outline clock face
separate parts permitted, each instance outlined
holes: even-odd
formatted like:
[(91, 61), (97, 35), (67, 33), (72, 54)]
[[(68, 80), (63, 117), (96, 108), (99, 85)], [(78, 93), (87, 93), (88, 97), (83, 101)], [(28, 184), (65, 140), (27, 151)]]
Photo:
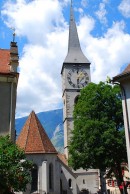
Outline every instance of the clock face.
[(67, 78), (70, 85), (74, 88), (81, 88), (85, 87), (88, 83), (89, 81), (89, 77), (87, 73), (84, 69), (77, 69), (79, 68), (75, 69), (77, 68), (70, 70), (67, 75)]

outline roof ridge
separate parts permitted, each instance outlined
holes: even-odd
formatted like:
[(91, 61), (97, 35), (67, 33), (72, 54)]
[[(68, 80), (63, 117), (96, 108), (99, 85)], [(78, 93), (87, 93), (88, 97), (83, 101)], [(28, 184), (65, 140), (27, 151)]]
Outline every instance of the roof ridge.
[(29, 125), (27, 131), (28, 132), (27, 135), (25, 147), (25, 151), (26, 150), (27, 142), (29, 134), (30, 125), (32, 116), (32, 111), (30, 115)]
[(26, 122), (17, 140), (17, 144), (22, 148), (23, 148), (26, 154), (37, 153), (50, 153), (57, 154), (57, 152), (54, 146), (48, 136), (38, 117), (34, 111), (33, 110), (30, 114), (30, 115), (26, 121)]
[[(42, 141), (43, 151), (44, 149), (46, 153), (46, 151), (42, 137), (43, 132), (44, 134), (45, 137), (46, 135), (47, 141), (49, 141), (49, 142), (53, 148), (53, 150), (54, 148), (56, 152), (57, 152), (55, 148), (47, 134), (39, 119), (38, 118), (38, 117), (35, 113), (36, 123), (37, 121), (38, 130), (40, 135), (41, 143)], [(42, 127), (42, 132), (41, 130)]]
[[(44, 151), (44, 146), (42, 140), (41, 131), (39, 129), (39, 125), (38, 127), (39, 123), (41, 126), (41, 124), (36, 114), (34, 113), (37, 125), (38, 129), (38, 133), (39, 133), (42, 144), (43, 149)], [(42, 125), (43, 131), (44, 129)]]
[(9, 51), (11, 50), (9, 49), (0, 48), (0, 50), (4, 50)]

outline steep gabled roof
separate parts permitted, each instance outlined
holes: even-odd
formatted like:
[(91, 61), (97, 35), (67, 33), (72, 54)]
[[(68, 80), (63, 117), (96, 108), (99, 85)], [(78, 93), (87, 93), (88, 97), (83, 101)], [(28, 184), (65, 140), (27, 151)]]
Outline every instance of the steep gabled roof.
[(89, 64), (90, 64), (90, 63), (86, 57), (83, 53), (81, 49), (79, 39), (76, 25), (73, 11), (72, 3), (71, 1), (70, 16), (69, 32), (69, 38), (68, 49), (68, 53), (64, 61), (64, 63), (78, 63), (83, 64), (81, 63)]
[(10, 59), (10, 50), (4, 49), (0, 49), (0, 73), (10, 73), (10, 65), (9, 67)]
[(18, 146), (24, 150), (26, 154), (43, 153), (53, 153), (57, 154), (57, 152), (50, 140), (41, 124), (39, 120), (34, 112), (35, 111), (32, 111), (27, 120), (16, 142)]

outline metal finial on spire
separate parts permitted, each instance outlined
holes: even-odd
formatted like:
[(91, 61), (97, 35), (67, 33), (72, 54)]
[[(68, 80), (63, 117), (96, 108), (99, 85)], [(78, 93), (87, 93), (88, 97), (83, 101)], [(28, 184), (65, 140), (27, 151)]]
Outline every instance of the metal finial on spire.
[(16, 37), (15, 28), (12, 28), (11, 26), (11, 28), (13, 32), (13, 43), (15, 40), (15, 35)]

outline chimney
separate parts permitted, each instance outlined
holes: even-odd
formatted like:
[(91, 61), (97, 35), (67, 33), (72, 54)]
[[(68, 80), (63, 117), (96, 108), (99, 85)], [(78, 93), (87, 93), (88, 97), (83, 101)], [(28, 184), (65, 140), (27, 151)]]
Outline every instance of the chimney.
[(15, 42), (11, 42), (10, 45), (10, 71), (16, 73), (17, 73), (17, 68), (19, 64), (19, 60), (18, 51), (17, 43)]

